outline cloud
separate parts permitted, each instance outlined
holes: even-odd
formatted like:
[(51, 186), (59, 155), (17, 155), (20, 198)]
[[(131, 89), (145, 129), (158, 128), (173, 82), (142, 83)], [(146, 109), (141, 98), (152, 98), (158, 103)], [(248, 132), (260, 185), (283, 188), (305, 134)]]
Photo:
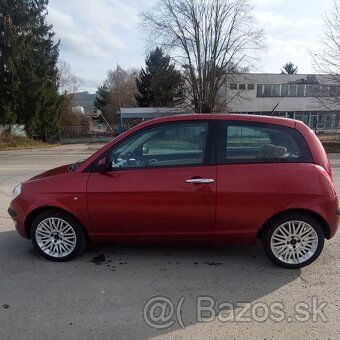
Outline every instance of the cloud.
[[(57, 36), (61, 41), (63, 51), (73, 54), (79, 57), (100, 58), (109, 58), (113, 50), (122, 50), (126, 49), (126, 45), (119, 36), (120, 29), (128, 30), (135, 26), (138, 19), (137, 12), (129, 7), (112, 0), (108, 0), (99, 2), (92, 0), (75, 1), (69, 2), (70, 1), (58, 0), (58, 9), (51, 3), (49, 10), (48, 21), (53, 25)], [(129, 17), (129, 20), (121, 20), (125, 17)]]
[(258, 23), (262, 24), (262, 26), (266, 28), (264, 29), (269, 32), (277, 30), (282, 33), (289, 31), (296, 30), (297, 36), (298, 36), (306, 29), (311, 29), (313, 30), (322, 28), (322, 22), (321, 18), (309, 18), (307, 17), (296, 20), (292, 19), (285, 15), (268, 10), (255, 10), (254, 13), (255, 18)]
[(254, 14), (256, 22), (265, 28), (265, 43), (267, 47), (266, 52), (262, 54), (262, 65), (261, 69), (270, 72), (279, 72), (283, 64), (289, 61), (293, 62), (299, 66), (299, 72), (309, 73), (313, 72), (312, 61), (308, 50), (314, 49), (318, 42), (318, 34), (322, 29), (322, 21), (321, 16), (312, 16), (307, 11), (303, 12), (298, 16), (294, 13), (280, 11), (279, 7), (274, 10), (269, 8), (269, 6), (265, 6), (264, 8), (255, 10)]
[[(48, 21), (53, 24), (57, 37), (61, 39), (61, 58), (71, 64), (72, 69), (82, 80), (82, 89), (94, 89), (105, 80), (108, 69), (114, 69), (117, 63), (127, 68), (135, 66), (138, 70), (142, 66), (145, 54), (144, 34), (137, 28), (140, 21), (139, 12), (152, 8), (156, 0), (50, 0)], [(256, 71), (278, 72), (284, 63), (291, 60), (299, 66), (299, 72), (312, 72), (311, 59), (308, 53), (310, 47), (314, 48), (318, 42), (318, 35), (322, 30), (322, 24), (321, 13), (332, 6), (332, 0), (325, 0), (318, 2), (307, 0), (254, 0), (255, 6), (255, 19), (257, 23), (264, 27), (267, 47), (262, 54), (262, 66)]]
[(299, 67), (299, 73), (313, 73), (313, 69), (310, 56), (308, 51), (311, 49), (315, 49), (317, 45), (314, 41), (305, 41), (296, 39), (292, 39), (288, 40), (276, 38), (271, 36), (267, 36), (265, 42), (267, 46), (267, 52), (263, 54), (262, 59), (262, 67), (268, 72), (279, 73), (282, 66), (284, 64), (291, 61)]

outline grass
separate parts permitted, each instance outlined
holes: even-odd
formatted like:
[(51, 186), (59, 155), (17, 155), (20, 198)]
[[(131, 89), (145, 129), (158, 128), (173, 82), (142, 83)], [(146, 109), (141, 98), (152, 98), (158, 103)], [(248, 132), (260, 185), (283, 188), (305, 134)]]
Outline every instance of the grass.
[(46, 148), (53, 147), (54, 145), (43, 143), (44, 142), (34, 140), (27, 137), (15, 136), (7, 136), (3, 137), (0, 137), (0, 150), (4, 150), (23, 149), (42, 148)]

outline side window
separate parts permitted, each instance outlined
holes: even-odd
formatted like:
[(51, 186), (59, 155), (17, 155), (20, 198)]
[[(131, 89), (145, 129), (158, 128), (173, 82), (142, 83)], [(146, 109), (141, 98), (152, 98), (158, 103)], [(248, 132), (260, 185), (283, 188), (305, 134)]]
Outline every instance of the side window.
[(116, 147), (111, 150), (109, 158), (112, 171), (116, 168), (136, 168), (193, 165), (203, 164), (204, 162), (208, 131), (208, 123), (192, 122), (186, 122), (182, 123), (176, 123), (164, 124), (149, 128), (137, 133), (126, 139)]
[(244, 123), (232, 123), (226, 126), (225, 135), (225, 149), (224, 156), (219, 158), (221, 163), (258, 163), (275, 162), (279, 163), (290, 162), (311, 162), (311, 156), (307, 145), (303, 137), (295, 129), (268, 124), (254, 123), (250, 124)]

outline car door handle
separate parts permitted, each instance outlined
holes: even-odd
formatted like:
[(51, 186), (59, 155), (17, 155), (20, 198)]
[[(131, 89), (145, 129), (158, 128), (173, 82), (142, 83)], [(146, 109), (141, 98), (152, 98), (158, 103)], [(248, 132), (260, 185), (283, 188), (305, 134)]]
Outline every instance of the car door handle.
[(206, 184), (213, 183), (214, 181), (214, 179), (204, 178), (194, 178), (186, 180), (186, 183), (193, 184)]

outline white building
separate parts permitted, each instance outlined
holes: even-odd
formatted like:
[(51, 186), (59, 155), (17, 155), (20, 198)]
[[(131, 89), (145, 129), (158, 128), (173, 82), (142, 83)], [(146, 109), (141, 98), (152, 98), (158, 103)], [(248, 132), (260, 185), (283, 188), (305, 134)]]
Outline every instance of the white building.
[[(231, 79), (223, 86), (219, 92), (219, 100), (221, 104), (225, 103), (228, 112), (235, 113), (266, 115), (279, 116), (301, 120), (318, 132), (327, 131), (335, 131), (340, 130), (340, 99), (336, 100), (335, 96), (340, 98), (340, 86), (332, 83), (329, 76), (325, 75), (307, 74), (302, 74), (290, 75), (284, 74), (245, 73), (232, 75)], [(169, 108), (154, 108), (150, 107), (146, 108), (122, 108), (120, 112), (121, 123), (124, 124), (132, 121), (132, 125), (138, 122), (149, 119), (173, 115), (189, 113), (191, 110), (188, 105), (180, 105)]]
[(78, 113), (83, 115), (85, 114), (85, 110), (83, 106), (74, 106), (76, 107), (72, 107), (71, 109), (73, 113)]
[(301, 120), (311, 127), (319, 131), (332, 130), (340, 129), (340, 100), (338, 102), (333, 98), (340, 95), (340, 86), (333, 85), (327, 75), (316, 75), (298, 74), (294, 75), (280, 74), (264, 74), (248, 73), (242, 74), (234, 75), (232, 81), (227, 82), (220, 92), (220, 100), (226, 102), (230, 112), (239, 113), (281, 116)]

